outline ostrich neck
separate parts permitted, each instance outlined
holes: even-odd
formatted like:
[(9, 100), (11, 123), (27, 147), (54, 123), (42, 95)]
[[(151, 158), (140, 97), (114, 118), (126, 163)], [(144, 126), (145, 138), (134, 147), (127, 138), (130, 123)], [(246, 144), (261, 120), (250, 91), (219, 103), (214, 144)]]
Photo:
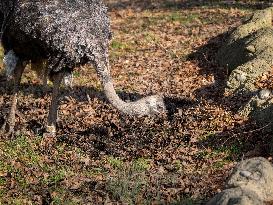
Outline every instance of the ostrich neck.
[(108, 80), (107, 82), (103, 82), (103, 86), (104, 92), (107, 98), (111, 104), (115, 107), (120, 110), (123, 110), (126, 106), (126, 102), (125, 102), (122, 100), (120, 98), (117, 94), (115, 90), (113, 85), (112, 80)]
[(151, 115), (158, 114), (162, 112), (165, 112), (165, 106), (163, 98), (159, 96), (150, 96), (142, 98), (141, 99), (134, 102), (124, 102), (117, 94), (114, 88), (112, 79), (110, 74), (109, 63), (107, 59), (106, 60), (107, 63), (103, 64), (100, 64), (104, 61), (98, 61), (99, 63), (98, 63), (96, 68), (99, 76), (100, 77), (103, 88), (105, 94), (110, 103), (116, 108), (123, 113), (126, 114), (133, 116), (134, 115), (138, 116)]

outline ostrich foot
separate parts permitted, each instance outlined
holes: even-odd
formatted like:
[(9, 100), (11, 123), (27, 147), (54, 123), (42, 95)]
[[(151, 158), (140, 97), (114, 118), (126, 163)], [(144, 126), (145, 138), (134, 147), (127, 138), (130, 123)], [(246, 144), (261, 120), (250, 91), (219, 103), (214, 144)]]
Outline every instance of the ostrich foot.
[(43, 135), (43, 137), (46, 137), (44, 138), (49, 137), (55, 137), (56, 135), (56, 127), (53, 125), (49, 126), (49, 124), (46, 128), (46, 131)]
[(46, 152), (49, 153), (51, 152), (52, 148), (57, 141), (56, 135), (56, 131), (55, 126), (47, 126), (46, 131), (43, 135), (43, 138), (40, 145), (40, 148)]

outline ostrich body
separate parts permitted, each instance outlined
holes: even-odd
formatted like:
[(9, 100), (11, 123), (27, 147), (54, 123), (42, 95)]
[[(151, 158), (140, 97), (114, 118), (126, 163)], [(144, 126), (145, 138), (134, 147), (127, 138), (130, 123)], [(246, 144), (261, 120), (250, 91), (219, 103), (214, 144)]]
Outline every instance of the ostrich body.
[(14, 94), (10, 113), (3, 127), (6, 131), (13, 131), (15, 119), (15, 114), (18, 88), (25, 65), (27, 61), (38, 62), (45, 60), (47, 61), (47, 71), (46, 75), (50, 76), (53, 82), (53, 91), (51, 104), (48, 117), (48, 130), (53, 133), (55, 132), (58, 103), (59, 87), (65, 73), (72, 72), (74, 67), (86, 64), (90, 64), (94, 65), (101, 82), (105, 94), (110, 103), (121, 112), (130, 115), (137, 115), (139, 116), (156, 114), (165, 111), (164, 103), (161, 97), (157, 96), (152, 96), (143, 98), (135, 102), (123, 102), (116, 93), (113, 84), (110, 74), (108, 47), (111, 35), (109, 19), (107, 13), (107, 9), (101, 0), (41, 0), (37, 1), (29, 0), (0, 0), (0, 9), (2, 25), (2, 33), (1, 38), (5, 53), (14, 53), (13, 58), (17, 60), (15, 68), (13, 69)]

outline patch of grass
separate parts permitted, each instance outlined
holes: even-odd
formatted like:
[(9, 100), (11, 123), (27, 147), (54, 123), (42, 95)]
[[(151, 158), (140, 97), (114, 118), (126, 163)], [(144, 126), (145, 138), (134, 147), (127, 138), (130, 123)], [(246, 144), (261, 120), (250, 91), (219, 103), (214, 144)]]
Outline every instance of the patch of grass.
[(7, 168), (7, 164), (2, 160), (0, 160), (0, 172), (5, 172)]
[(0, 187), (5, 185), (6, 183), (6, 179), (4, 177), (0, 177)]
[(57, 196), (53, 197), (52, 203), (58, 205), (59, 205), (63, 204), (63, 202), (62, 198), (61, 198)]
[(242, 152), (242, 148), (241, 145), (239, 145), (233, 144), (235, 145), (231, 145), (229, 149), (231, 154), (233, 154), (237, 155), (241, 153)]
[(127, 55), (129, 53), (134, 53), (136, 49), (136, 46), (134, 42), (126, 42), (126, 43), (121, 41), (117, 39), (113, 39), (111, 42), (110, 49), (111, 50), (110, 55), (111, 59), (114, 59), (120, 56)]
[(124, 169), (120, 171), (113, 177), (108, 178), (107, 183), (107, 189), (110, 193), (114, 199), (123, 203), (130, 204), (137, 204), (138, 200), (142, 200), (141, 204), (145, 204), (144, 201), (148, 200), (144, 198), (142, 194), (146, 192), (142, 189), (146, 189), (147, 183), (147, 179), (146, 181), (145, 175), (143, 175), (134, 171), (133, 171), (132, 167), (125, 167)]
[(71, 200), (66, 198), (66, 194), (67, 194), (65, 189), (61, 187), (57, 187), (51, 190), (52, 201), (51, 203), (55, 205), (70, 204), (68, 205), (72, 204)]
[(204, 150), (203, 150), (197, 153), (196, 156), (197, 158), (202, 159), (206, 159), (213, 158), (221, 156), (222, 161), (218, 161), (213, 164), (214, 167), (219, 168), (223, 167), (223, 165), (231, 161), (236, 160), (241, 157), (242, 151), (242, 146), (238, 144), (232, 144), (234, 145), (226, 146), (220, 146), (211, 150), (212, 151)]
[(119, 201), (126, 204), (150, 204), (148, 203), (151, 199), (148, 196), (146, 190), (148, 186), (148, 180), (146, 177), (145, 173), (150, 167), (150, 159), (140, 158), (136, 159), (129, 163), (124, 164), (121, 160), (113, 158), (108, 162), (112, 165), (110, 166), (116, 167), (114, 174), (107, 179), (107, 190), (115, 200)]
[[(0, 199), (4, 197), (6, 194), (6, 190), (2, 188), (0, 188)], [(0, 205), (2, 205), (1, 200), (0, 201)]]
[(227, 157), (225, 159), (230, 161), (233, 160), (237, 160), (241, 157), (243, 149), (243, 145), (238, 144), (234, 144), (228, 147), (226, 147)]
[(170, 22), (180, 22), (182, 24), (188, 24), (192, 23), (196, 20), (199, 19), (200, 15), (198, 14), (193, 13), (193, 14), (186, 15), (186, 16), (178, 12), (175, 12), (171, 13), (168, 17), (167, 15), (167, 20)]
[(168, 0), (169, 1), (164, 1), (163, 4), (164, 7), (170, 9), (178, 9), (178, 5), (179, 6), (177, 2), (176, 1), (172, 1)]
[(113, 40), (111, 43), (111, 48), (116, 49), (122, 49), (120, 50), (127, 48), (127, 45), (126, 44), (116, 40)]
[(134, 170), (137, 171), (145, 171), (149, 169), (150, 167), (150, 161), (147, 159), (141, 158), (139, 158), (133, 161), (133, 165), (132, 165)]
[(175, 170), (179, 171), (180, 169), (180, 172), (183, 168), (183, 166), (180, 160), (175, 160), (174, 162), (174, 166)]
[(58, 150), (58, 155), (63, 155), (65, 152), (65, 144), (60, 144), (56, 146), (57, 152)]
[(91, 169), (87, 169), (84, 173), (86, 176), (91, 177), (99, 175), (106, 175), (107, 173), (108, 172), (104, 169), (99, 167), (94, 168), (93, 166)]
[(238, 144), (233, 144), (229, 146), (220, 146), (216, 149), (213, 151), (217, 153), (224, 152), (229, 156), (240, 155), (242, 151), (242, 146)]
[(66, 171), (63, 167), (62, 169), (57, 170), (49, 176), (48, 180), (45, 182), (48, 184), (53, 184), (55, 185), (65, 179), (66, 175)]
[(217, 161), (213, 163), (213, 167), (216, 169), (220, 169), (223, 168), (224, 165), (228, 163), (228, 162), (224, 160), (219, 160), (221, 161)]
[[(81, 149), (68, 146), (64, 144), (58, 144), (54, 147), (55, 151), (53, 156), (47, 156), (46, 161), (44, 154), (40, 151), (39, 146), (41, 138), (28, 138), (24, 136), (17, 136), (17, 138), (0, 143), (0, 148), (3, 152), (2, 156), (0, 156), (0, 174), (2, 173), (0, 180), (0, 194), (3, 199), (0, 199), (0, 203), (6, 203), (6, 200), (13, 201), (12, 204), (25, 204), (24, 200), (28, 199), (31, 200), (34, 190), (40, 189), (37, 187), (46, 187), (52, 192), (56, 193), (56, 195), (52, 196), (53, 204), (63, 204), (64, 201), (69, 201), (64, 198), (68, 194), (68, 190), (64, 189), (64, 185), (59, 183), (75, 175), (74, 170), (75, 164), (71, 165), (70, 161), (65, 164), (69, 157), (77, 157), (73, 160), (79, 161), (78, 156), (82, 155)], [(17, 192), (16, 198), (12, 199), (9, 195), (9, 187), (6, 187), (6, 182), (11, 180), (14, 182)], [(81, 171), (77, 170), (77, 174), (81, 174)], [(61, 161), (59, 157), (63, 157)], [(47, 161), (49, 157), (50, 161)], [(22, 195), (23, 197), (18, 197)]]
[(38, 142), (41, 139), (37, 139), (37, 141), (30, 142), (25, 136), (17, 136), (15, 140), (11, 140), (6, 142), (4, 146), (4, 154), (5, 158), (11, 160), (18, 159), (30, 166), (35, 165), (39, 165), (40, 159), (40, 157), (36, 150)]
[(24, 190), (30, 185), (25, 177), (25, 176), (22, 170), (18, 169), (14, 169), (13, 172), (14, 178), (18, 184), (21, 189)]
[(148, 15), (147, 13), (147, 17), (144, 18), (143, 17), (141, 26), (142, 30), (149, 29), (150, 27), (157, 26), (163, 26), (167, 24), (165, 23), (173, 23), (177, 22), (181, 24), (186, 25), (191, 24), (198, 21), (199, 23), (200, 21), (200, 15), (197, 13), (191, 13), (186, 15), (183, 13), (176, 11), (174, 12), (169, 12), (162, 14), (154, 16), (149, 13)]
[(144, 35), (144, 40), (148, 43), (158, 42), (159, 40), (159, 38), (152, 32), (146, 32)]
[(216, 133), (213, 131), (208, 131), (204, 133), (200, 138), (200, 140), (206, 140), (216, 137)]
[(11, 199), (10, 202), (10, 204), (15, 205), (29, 204), (30, 201), (26, 198), (22, 196), (19, 196), (19, 197)]
[(119, 159), (112, 156), (111, 156), (107, 158), (108, 163), (115, 169), (121, 169), (122, 168), (124, 164), (122, 160)]
[(186, 205), (195, 205), (202, 204), (200, 200), (191, 198), (184, 198), (186, 199), (182, 199), (181, 201), (174, 203), (170, 204), (173, 205), (183, 205), (181, 204)]
[[(207, 1), (201, 1), (191, 2), (193, 3), (192, 6), (197, 6), (203, 9), (208, 9), (206, 8), (214, 9), (218, 8), (225, 9), (231, 9), (248, 10), (252, 10), (254, 9), (250, 6), (254, 6), (256, 2), (257, 3), (266, 3), (270, 1), (256, 0), (238, 0), (234, 1), (231, 3), (227, 1), (217, 0), (209, 0)], [(163, 4), (166, 8), (181, 9), (181, 3), (180, 1), (168, 0), (163, 2), (165, 3)]]
[[(4, 141), (6, 142), (1, 143), (1, 147), (2, 153), (0, 164), (0, 170), (4, 175), (1, 179), (0, 186), (5, 186), (5, 180), (6, 182), (11, 175), (18, 187), (23, 192), (28, 189), (31, 185), (28, 179), (30, 173), (26, 173), (31, 169), (35, 168), (39, 169), (40, 165), (40, 156), (37, 150), (37, 144), (40, 139), (36, 139), (32, 141), (27, 138), (28, 137), (22, 136), (17, 136), (16, 139), (10, 140)], [(10, 173), (10, 176), (5, 176), (6, 174), (4, 173)], [(5, 193), (4, 189), (1, 194)]]

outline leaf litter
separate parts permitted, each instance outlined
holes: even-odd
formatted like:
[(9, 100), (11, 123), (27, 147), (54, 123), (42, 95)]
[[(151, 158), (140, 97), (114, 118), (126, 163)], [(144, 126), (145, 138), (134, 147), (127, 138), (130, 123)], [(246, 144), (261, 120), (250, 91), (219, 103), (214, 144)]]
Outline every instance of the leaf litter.
[[(272, 135), (261, 129), (253, 122), (236, 114), (236, 110), (244, 100), (223, 95), (227, 73), (226, 69), (219, 67), (215, 61), (214, 56), (226, 36), (222, 33), (239, 24), (242, 17), (251, 12), (248, 7), (200, 5), (171, 4), (142, 1), (114, 1), (108, 1), (114, 36), (111, 46), (111, 70), (117, 92), (125, 100), (135, 100), (143, 96), (156, 93), (163, 93), (169, 111), (168, 115), (157, 118), (145, 117), (139, 119), (122, 115), (106, 101), (94, 69), (88, 66), (76, 69), (74, 73), (75, 85), (72, 91), (63, 87), (60, 103), (57, 138), (44, 140), (42, 135), (50, 101), (50, 91), (45, 91), (31, 71), (24, 74), (18, 105), (16, 139), (8, 139), (2, 135), (0, 142), (0, 193), (1, 203), (38, 204), (160, 204), (176, 203), (187, 204), (203, 204), (216, 193), (223, 189), (225, 181), (236, 162), (246, 157), (262, 156), (267, 157), (272, 155), (269, 140)], [(0, 88), (0, 123), (3, 123), (11, 101), (11, 88), (3, 83)], [(259, 86), (265, 86), (272, 75), (262, 77)]]

